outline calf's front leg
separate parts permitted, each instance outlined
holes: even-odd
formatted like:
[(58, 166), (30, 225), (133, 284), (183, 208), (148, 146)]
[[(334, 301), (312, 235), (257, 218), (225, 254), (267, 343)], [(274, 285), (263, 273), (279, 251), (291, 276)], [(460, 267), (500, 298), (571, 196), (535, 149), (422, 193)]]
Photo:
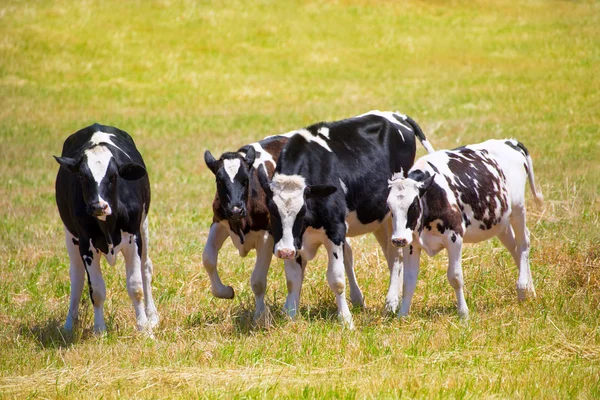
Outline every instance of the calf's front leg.
[(273, 237), (266, 232), (264, 237), (260, 240), (256, 249), (257, 254), (255, 266), (250, 279), (251, 287), (255, 297), (255, 309), (254, 318), (257, 319), (265, 312), (266, 307), (264, 299), (267, 285), (267, 277), (273, 253)]
[(142, 250), (138, 244), (139, 237), (130, 233), (129, 237), (124, 236), (122, 240), (128, 240), (128, 243), (123, 246), (123, 254), (125, 259), (126, 271), (126, 284), (129, 296), (132, 302), (136, 317), (138, 330), (143, 330), (146, 328), (148, 321), (143, 301), (144, 293), (142, 279)]
[(400, 307), (399, 316), (400, 317), (409, 315), (412, 299), (416, 288), (420, 266), (420, 258), (421, 248), (417, 246), (409, 245), (403, 248), (404, 272), (401, 309)]
[(461, 263), (462, 259), (462, 237), (456, 234), (456, 241), (454, 242), (449, 241), (447, 244), (449, 263), (447, 273), (447, 278), (450, 284), (454, 289), (456, 293), (458, 316), (467, 320), (469, 312), (464, 295), (464, 284), (462, 267)]
[[(103, 307), (106, 297), (106, 286), (101, 273), (100, 264), (101, 254), (94, 251), (92, 243), (86, 243), (81, 239), (79, 246), (80, 255), (82, 259), (87, 273), (89, 289), (94, 311), (94, 332), (99, 334), (106, 331), (106, 327), (104, 317)], [(85, 250), (85, 246), (89, 244), (88, 250)]]
[(70, 297), (70, 302), (69, 309), (66, 321), (64, 325), (64, 329), (70, 331), (78, 319), (80, 302), (85, 281), (85, 275), (86, 273), (82, 258), (79, 251), (78, 240), (65, 228), (65, 240), (70, 263), (70, 282), (71, 286)]
[(215, 222), (211, 225), (203, 253), (203, 265), (208, 274), (211, 284), (211, 293), (218, 298), (232, 299), (234, 296), (234, 289), (230, 286), (226, 286), (222, 283), (218, 274), (217, 267), (218, 253), (227, 237), (228, 237), (228, 233), (225, 227), (220, 223)]
[(325, 244), (328, 254), (328, 261), (327, 278), (329, 285), (335, 296), (338, 309), (338, 317), (344, 325), (350, 329), (353, 329), (353, 324), (352, 317), (345, 296), (344, 258), (344, 242), (336, 244), (327, 238)]

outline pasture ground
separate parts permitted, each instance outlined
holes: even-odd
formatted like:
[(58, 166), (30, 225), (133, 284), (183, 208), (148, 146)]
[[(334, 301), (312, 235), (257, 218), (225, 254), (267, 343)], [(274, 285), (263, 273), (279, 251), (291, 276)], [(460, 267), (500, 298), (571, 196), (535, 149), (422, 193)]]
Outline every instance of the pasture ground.
[[(60, 398), (175, 397), (242, 398), (487, 397), (510, 398), (600, 398), (600, 155), (600, 2), (586, 1), (338, 1), (114, 1), (3, 1), (0, 9), (0, 398), (27, 397)], [(287, 288), (281, 262), (272, 261), (267, 298), (274, 318), (270, 326), (252, 325), (253, 296), (248, 284), (254, 253), (242, 260), (228, 243), (219, 258), (222, 279), (237, 290), (234, 301), (213, 299), (200, 259), (210, 220), (214, 181), (201, 156), (208, 147), (215, 155), (261, 138), (319, 121), (349, 117), (372, 109), (399, 110), (417, 120), (438, 150), (492, 138), (516, 137), (529, 147), (546, 203), (541, 209), (528, 200), (532, 267), (538, 297), (519, 305), (515, 296), (516, 266), (497, 240), (466, 248), (463, 260), (471, 320), (462, 324), (456, 316), (453, 292), (445, 278), (446, 256), (424, 257), (412, 315), (401, 321), (382, 313), (389, 273), (372, 236), (353, 239), (358, 280), (367, 298), (367, 310), (353, 310), (357, 330), (343, 330), (336, 320), (334, 299), (325, 281), (326, 260), (322, 253), (308, 268), (299, 320), (289, 323), (281, 312)], [(126, 289), (122, 257), (116, 267), (103, 266), (109, 293), (106, 308), (108, 333), (100, 338), (91, 334), (92, 310), (86, 290), (82, 302), (82, 325), (71, 336), (62, 332), (69, 296), (68, 260), (53, 187), (58, 166), (54, 160), (68, 134), (97, 121), (130, 131), (148, 164), (154, 196), (150, 214), (151, 252), (155, 267), (154, 292), (161, 318), (155, 341), (138, 334)]]

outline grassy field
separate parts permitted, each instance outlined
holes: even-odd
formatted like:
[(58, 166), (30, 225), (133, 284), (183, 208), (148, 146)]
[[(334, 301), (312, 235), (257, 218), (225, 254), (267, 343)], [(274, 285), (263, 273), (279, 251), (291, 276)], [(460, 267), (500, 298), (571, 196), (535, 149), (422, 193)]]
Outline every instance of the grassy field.
[[(270, 398), (456, 397), (461, 398), (600, 398), (600, 3), (583, 1), (331, 1), (131, 1), (1, 1), (0, 8), (0, 397), (87, 398), (147, 397)], [(382, 312), (389, 272), (372, 236), (353, 239), (357, 277), (366, 296), (367, 310), (354, 310), (356, 331), (343, 330), (335, 318), (335, 302), (325, 280), (325, 253), (309, 264), (298, 321), (286, 321), (281, 311), (287, 290), (281, 262), (272, 261), (267, 298), (274, 319), (270, 327), (252, 325), (253, 295), (248, 283), (255, 253), (242, 260), (229, 242), (222, 251), (220, 261), (221, 278), (237, 290), (234, 301), (213, 299), (200, 258), (210, 221), (214, 181), (201, 156), (208, 147), (215, 155), (261, 138), (319, 121), (347, 118), (373, 109), (398, 110), (418, 120), (432, 144), (439, 149), (495, 138), (516, 137), (532, 152), (537, 180), (547, 200), (541, 209), (528, 200), (532, 248), (532, 270), (538, 297), (519, 305), (516, 298), (517, 269), (497, 239), (465, 249), (463, 262), (471, 320), (462, 324), (455, 313), (454, 294), (445, 277), (446, 256), (424, 257), (411, 317), (400, 321)], [(154, 292), (161, 318), (155, 341), (138, 334), (126, 288), (122, 257), (115, 267), (102, 264), (109, 294), (105, 309), (109, 333), (99, 338), (92, 334), (93, 317), (87, 289), (82, 300), (82, 327), (69, 336), (60, 330), (68, 309), (69, 273), (63, 231), (54, 200), (54, 181), (58, 167), (54, 159), (68, 135), (96, 121), (131, 132), (148, 165), (154, 198), (150, 212), (151, 250), (155, 268)]]

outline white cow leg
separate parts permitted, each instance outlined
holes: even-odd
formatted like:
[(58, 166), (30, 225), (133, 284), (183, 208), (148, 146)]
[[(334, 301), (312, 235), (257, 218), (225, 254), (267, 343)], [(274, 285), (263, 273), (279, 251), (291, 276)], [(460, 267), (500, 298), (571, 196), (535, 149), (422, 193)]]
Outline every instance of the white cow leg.
[(354, 269), (354, 262), (353, 257), (352, 250), (347, 240), (344, 245), (344, 264), (345, 270), (348, 280), (350, 291), (350, 298), (353, 305), (354, 306), (362, 308), (365, 308), (365, 303), (363, 294), (357, 282)]
[(525, 207), (522, 208), (514, 208), (511, 214), (511, 225), (513, 229), (515, 238), (517, 255), (516, 260), (519, 270), (519, 275), (517, 283), (517, 289), (518, 299), (522, 301), (526, 299), (528, 293), (534, 298), (536, 295), (530, 268), (529, 258), (530, 246), (530, 236), (529, 231), (526, 226), (526, 218)]
[(232, 299), (234, 296), (234, 291), (232, 287), (223, 285), (218, 274), (217, 265), (218, 253), (222, 246), (228, 235), (226, 228), (220, 223), (213, 223), (210, 228), (208, 237), (203, 252), (203, 264), (211, 282), (211, 293), (218, 298)]
[(82, 293), (85, 283), (85, 268), (79, 250), (79, 246), (75, 244), (74, 240), (78, 242), (74, 236), (65, 228), (66, 245), (70, 263), (70, 282), (71, 286), (69, 311), (67, 317), (64, 327), (65, 330), (72, 330), (74, 324), (78, 321), (79, 309)]
[(265, 234), (266, 237), (262, 239), (256, 249), (257, 253), (255, 266), (250, 279), (251, 287), (255, 297), (255, 309), (254, 318), (257, 319), (264, 314), (266, 307), (264, 299), (267, 283), (267, 277), (273, 253), (273, 238), (270, 234)]
[(304, 275), (304, 268), (306, 264), (306, 260), (302, 260), (302, 265), (293, 259), (285, 259), (284, 264), (288, 293), (284, 307), (284, 311), (291, 319), (295, 318), (299, 309), (299, 301)]
[(420, 266), (420, 256), (421, 248), (412, 245), (412, 251), (410, 245), (403, 248), (403, 255), (404, 262), (402, 300), (401, 309), (400, 307), (399, 317), (407, 316), (410, 311), (412, 299), (416, 288)]
[[(106, 286), (101, 272), (100, 263), (101, 255), (92, 251), (87, 254), (82, 254), (82, 258), (87, 266), (88, 281), (90, 286), (90, 296), (93, 302), (94, 316), (94, 333), (102, 333), (106, 331), (106, 327), (104, 317), (103, 307), (106, 297)], [(80, 247), (86, 245), (80, 242)]]
[[(135, 235), (131, 235), (128, 239), (131, 243), (124, 246), (122, 251), (125, 259), (126, 271), (126, 282), (127, 290), (135, 311), (138, 330), (142, 330), (146, 327), (148, 322), (143, 301), (144, 292), (143, 289), (141, 265), (141, 256)], [(125, 236), (123, 239), (128, 240)]]
[(159, 315), (153, 299), (152, 290), (152, 286), (153, 264), (148, 254), (149, 238), (147, 217), (145, 218), (141, 229), (142, 253), (141, 265), (142, 269), (142, 280), (145, 311), (147, 319), (147, 326), (151, 329), (157, 325), (159, 321)]
[(328, 262), (327, 277), (328, 283), (335, 296), (338, 309), (338, 316), (341, 322), (350, 329), (353, 329), (353, 324), (352, 317), (345, 296), (344, 255), (343, 242), (338, 245), (335, 244), (329, 240), (325, 240), (325, 244), (328, 254)]
[(454, 289), (456, 294), (458, 315), (462, 318), (467, 319), (469, 312), (464, 295), (464, 286), (463, 273), (461, 264), (462, 256), (462, 238), (458, 235), (456, 242), (447, 244), (449, 263), (447, 273), (447, 278), (450, 284)]
[(390, 275), (390, 279), (389, 283), (388, 292), (386, 296), (385, 308), (386, 312), (395, 314), (398, 308), (399, 302), (399, 295), (400, 289), (403, 285), (403, 278), (402, 249), (392, 245), (391, 240), (391, 218), (389, 223), (383, 225), (376, 231), (374, 233), (381, 247), (387, 262)]

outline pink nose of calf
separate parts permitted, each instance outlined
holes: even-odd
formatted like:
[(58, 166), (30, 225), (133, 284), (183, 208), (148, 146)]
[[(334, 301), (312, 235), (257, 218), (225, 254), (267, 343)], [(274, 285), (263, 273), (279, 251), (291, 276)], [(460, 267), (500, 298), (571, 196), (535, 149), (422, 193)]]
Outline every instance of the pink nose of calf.
[(397, 247), (404, 247), (407, 245), (407, 241), (406, 239), (392, 238), (392, 244)]
[(283, 249), (281, 250), (277, 250), (276, 254), (276, 258), (277, 257), (281, 259), (290, 259), (294, 258), (295, 254), (295, 251), (290, 249)]

